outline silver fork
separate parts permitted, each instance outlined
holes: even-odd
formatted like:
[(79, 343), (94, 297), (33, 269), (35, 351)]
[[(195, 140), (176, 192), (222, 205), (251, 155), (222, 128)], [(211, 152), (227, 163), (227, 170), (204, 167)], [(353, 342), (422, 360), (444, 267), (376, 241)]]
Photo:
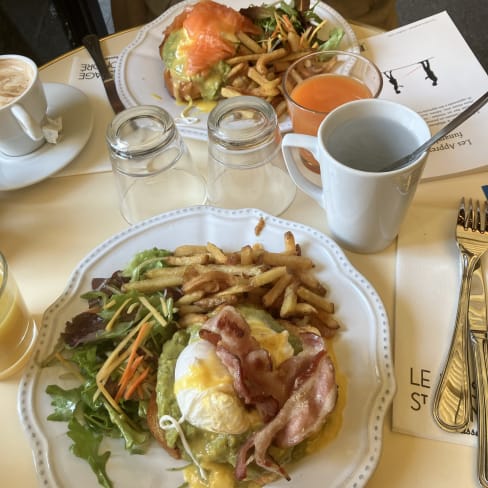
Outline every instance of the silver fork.
[(467, 324), (467, 317), (472, 274), (477, 263), (488, 248), (488, 205), (485, 200), (482, 210), (478, 200), (474, 208), (470, 198), (466, 209), (465, 199), (462, 198), (458, 213), (456, 229), (456, 238), (461, 257), (462, 275), (457, 312), (454, 331), (447, 360), (435, 393), (433, 409), (434, 418), (441, 428), (450, 432), (460, 432), (466, 428), (471, 418), (471, 380), (469, 358), (469, 338)]

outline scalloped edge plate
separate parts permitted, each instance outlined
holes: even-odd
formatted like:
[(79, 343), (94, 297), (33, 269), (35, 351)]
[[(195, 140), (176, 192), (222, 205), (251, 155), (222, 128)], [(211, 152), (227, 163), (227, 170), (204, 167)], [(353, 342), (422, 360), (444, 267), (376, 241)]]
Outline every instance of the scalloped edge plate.
[[(380, 298), (368, 281), (352, 266), (339, 246), (328, 237), (308, 226), (274, 217), (256, 209), (225, 210), (206, 206), (196, 206), (162, 214), (126, 229), (103, 242), (85, 257), (73, 272), (64, 292), (45, 312), (36, 348), (20, 384), (18, 398), (18, 410), (33, 451), (39, 482), (42, 487), (72, 487), (96, 486), (96, 480), (88, 464), (74, 456), (69, 449), (71, 442), (66, 433), (66, 424), (45, 420), (51, 411), (50, 398), (45, 392), (47, 384), (56, 383), (65, 388), (76, 386), (61, 378), (59, 367), (39, 368), (38, 362), (50, 352), (66, 322), (86, 306), (79, 294), (89, 289), (92, 278), (108, 276), (125, 265), (136, 252), (156, 246), (171, 249), (181, 244), (214, 242), (225, 250), (235, 250), (246, 244), (261, 243), (269, 250), (279, 251), (283, 249), (284, 231), (292, 230), (304, 253), (315, 261), (317, 275), (329, 289), (329, 297), (336, 305), (336, 316), (343, 326), (333, 345), (338, 374), (347, 379), (340, 392), (345, 398), (341, 429), (333, 439), (320, 449), (290, 468), (292, 482), (280, 481), (272, 485), (278, 487), (324, 486), (359, 488), (364, 486), (377, 465), (381, 450), (384, 417), (394, 394), (395, 386), (387, 315)], [(139, 486), (179, 486), (182, 482), (182, 472), (168, 470), (181, 465), (154, 443), (145, 455), (131, 455), (124, 451), (122, 440), (103, 441), (101, 450), (109, 449), (113, 452), (106, 468), (116, 488)], [(262, 215), (266, 221), (260, 236), (255, 236), (255, 227)]]
[[(200, 140), (207, 140), (207, 113), (197, 110), (191, 111), (191, 117), (182, 117), (182, 111), (187, 107), (176, 103), (165, 88), (163, 80), (164, 64), (159, 55), (159, 46), (163, 39), (163, 32), (171, 23), (176, 15), (180, 14), (188, 5), (194, 4), (196, 0), (184, 0), (166, 11), (160, 16), (140, 29), (135, 38), (119, 55), (115, 71), (115, 81), (118, 94), (126, 107), (149, 104), (160, 106), (169, 112), (175, 120), (180, 131), (183, 136)], [(339, 47), (340, 49), (359, 53), (359, 45), (353, 29), (339, 13), (323, 2), (318, 2), (315, 11), (320, 17), (329, 21), (330, 29), (341, 26), (344, 30), (344, 36)], [(235, 0), (231, 5), (236, 10), (247, 7), (253, 3), (248, 0)], [(280, 130), (284, 132), (291, 130), (291, 120), (286, 116), (280, 123)]]

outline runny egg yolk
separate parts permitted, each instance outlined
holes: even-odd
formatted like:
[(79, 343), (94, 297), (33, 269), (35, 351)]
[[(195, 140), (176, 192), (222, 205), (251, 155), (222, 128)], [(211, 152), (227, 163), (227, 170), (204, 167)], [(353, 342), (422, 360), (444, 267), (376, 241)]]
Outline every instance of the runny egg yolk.
[(247, 430), (259, 420), (257, 412), (248, 412), (234, 391), (232, 377), (216, 355), (215, 348), (212, 344), (200, 339), (189, 344), (182, 352), (178, 358), (175, 370), (175, 381), (174, 390), (177, 402), (183, 417), (194, 426), (210, 431), (231, 434), (240, 434)]
[(251, 335), (255, 338), (262, 348), (268, 351), (271, 357), (274, 367), (278, 366), (287, 359), (293, 356), (294, 352), (292, 347), (288, 341), (289, 334), (286, 330), (279, 332), (274, 331), (260, 321), (251, 319), (248, 319), (248, 323), (251, 329)]
[[(261, 422), (259, 415), (255, 410), (248, 411), (233, 389), (233, 379), (216, 354), (215, 347), (210, 342), (198, 339), (188, 344), (176, 361), (174, 391), (177, 402), (184, 419), (195, 426), (213, 432), (231, 434), (240, 434), (257, 425)], [(293, 349), (289, 343), (287, 331), (277, 333), (258, 320), (249, 320), (251, 333), (262, 347), (269, 351), (274, 367), (293, 355)]]

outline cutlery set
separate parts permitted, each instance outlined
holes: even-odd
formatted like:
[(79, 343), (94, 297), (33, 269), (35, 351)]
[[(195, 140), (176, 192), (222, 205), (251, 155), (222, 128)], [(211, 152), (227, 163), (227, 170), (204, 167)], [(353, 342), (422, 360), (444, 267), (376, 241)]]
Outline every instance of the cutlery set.
[[(467, 205), (463, 197), (459, 208), (455, 235), (461, 258), (462, 274), (455, 325), (448, 356), (435, 393), (433, 408), (433, 415), (440, 428), (450, 432), (463, 432), (471, 421), (472, 403), (475, 402), (478, 422), (478, 477), (482, 487), (488, 487), (488, 365), (488, 326), (486, 313), (487, 303), (482, 266), (482, 257), (488, 249), (488, 202), (481, 205), (478, 201), (473, 205), (471, 198)], [(471, 384), (475, 385), (476, 394), (472, 397)]]

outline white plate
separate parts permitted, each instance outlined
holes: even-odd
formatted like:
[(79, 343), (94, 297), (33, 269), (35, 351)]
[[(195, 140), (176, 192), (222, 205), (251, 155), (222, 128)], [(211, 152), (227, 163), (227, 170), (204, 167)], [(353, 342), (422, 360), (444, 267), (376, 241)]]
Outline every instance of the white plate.
[[(317, 275), (329, 288), (330, 298), (336, 305), (336, 315), (343, 326), (334, 344), (338, 373), (348, 379), (340, 393), (346, 398), (341, 429), (336, 438), (316, 453), (308, 457), (291, 469), (292, 482), (281, 481), (272, 485), (278, 487), (314, 487), (318, 486), (359, 488), (365, 485), (375, 468), (381, 452), (383, 421), (395, 389), (390, 348), (388, 319), (381, 301), (374, 289), (351, 265), (340, 248), (329, 238), (310, 227), (273, 217), (254, 209), (226, 210), (203, 206), (198, 206), (166, 213), (131, 227), (107, 240), (92, 251), (75, 269), (64, 292), (44, 314), (37, 348), (20, 384), (18, 410), (33, 450), (40, 485), (44, 487), (75, 487), (96, 486), (96, 480), (87, 463), (73, 456), (69, 449), (71, 441), (65, 434), (66, 424), (45, 420), (52, 410), (45, 389), (48, 384), (56, 383), (66, 388), (75, 386), (64, 383), (59, 377), (61, 372), (57, 367), (39, 369), (36, 363), (50, 352), (66, 322), (86, 307), (80, 293), (89, 290), (92, 277), (105, 277), (125, 266), (136, 252), (157, 246), (172, 249), (181, 244), (213, 242), (227, 250), (239, 249), (242, 245), (261, 242), (270, 250), (279, 251), (283, 249), (283, 234), (287, 229), (293, 232), (304, 253), (317, 263)], [(116, 488), (140, 486), (175, 487), (182, 483), (182, 473), (167, 470), (181, 465), (155, 444), (146, 455), (131, 455), (125, 452), (121, 441), (112, 441), (102, 445), (102, 451), (108, 448), (113, 452), (106, 468)], [(260, 215), (267, 219), (264, 229), (258, 238), (254, 231)]]
[(93, 127), (93, 113), (87, 96), (79, 90), (71, 86), (59, 83), (45, 83), (44, 87), (48, 105), (48, 116), (52, 118), (62, 117), (63, 128), (59, 142), (55, 144), (46, 143), (35, 151), (27, 155), (14, 157), (0, 153), (0, 191), (19, 189), (36, 183), (45, 179), (63, 168), (73, 160), (81, 151), (87, 142)]
[[(207, 136), (207, 114), (200, 111), (192, 111), (191, 116), (192, 124), (184, 123), (181, 114), (185, 106), (178, 105), (165, 88), (163, 78), (164, 64), (159, 55), (159, 47), (163, 39), (163, 32), (171, 23), (176, 15), (182, 12), (186, 6), (194, 4), (196, 0), (186, 0), (169, 9), (159, 17), (141, 29), (132, 43), (123, 50), (118, 59), (115, 72), (115, 79), (117, 90), (121, 99), (127, 107), (144, 104), (159, 105), (168, 111), (177, 122), (178, 127), (183, 136), (191, 138), (205, 140)], [(340, 27), (345, 31), (339, 49), (359, 52), (359, 46), (355, 35), (351, 27), (339, 13), (324, 3), (319, 2), (314, 10), (321, 18), (329, 20), (327, 26), (331, 30), (336, 27)], [(231, 5), (236, 10), (247, 7), (253, 3), (248, 0), (235, 0)], [(280, 128), (284, 132), (291, 130), (291, 122), (287, 116), (280, 124)]]

